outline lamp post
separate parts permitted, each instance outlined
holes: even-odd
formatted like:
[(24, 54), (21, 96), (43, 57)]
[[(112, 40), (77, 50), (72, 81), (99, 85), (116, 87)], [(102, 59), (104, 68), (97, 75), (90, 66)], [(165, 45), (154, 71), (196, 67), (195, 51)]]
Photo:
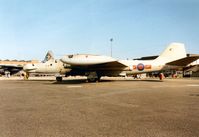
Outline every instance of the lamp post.
[(113, 38), (110, 39), (110, 45), (111, 43), (110, 47), (111, 45), (111, 58), (112, 56), (112, 46)]

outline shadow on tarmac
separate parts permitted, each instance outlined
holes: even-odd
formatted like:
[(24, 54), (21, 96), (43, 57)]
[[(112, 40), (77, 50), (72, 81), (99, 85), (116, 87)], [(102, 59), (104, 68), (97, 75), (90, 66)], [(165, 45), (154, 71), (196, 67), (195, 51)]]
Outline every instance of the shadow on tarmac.
[(78, 84), (91, 83), (97, 83), (110, 82), (115, 82), (112, 80), (102, 80), (99, 82), (88, 82), (88, 81), (84, 79), (83, 80), (79, 80), (75, 79), (77, 80), (64, 80), (60, 82), (57, 82), (57, 81), (52, 84)]
[(83, 79), (77, 79), (79, 80), (76, 79), (74, 80), (64, 80), (60, 82), (59, 82), (56, 81), (51, 84), (77, 84), (92, 83), (98, 83), (113, 82), (128, 82), (126, 81), (130, 82), (128, 81), (137, 82), (164, 82), (160, 80), (151, 80), (153, 79), (149, 80), (100, 80), (100, 82), (88, 82), (87, 80)]
[(197, 93), (193, 94), (190, 94), (190, 96), (194, 96), (199, 97), (199, 94)]

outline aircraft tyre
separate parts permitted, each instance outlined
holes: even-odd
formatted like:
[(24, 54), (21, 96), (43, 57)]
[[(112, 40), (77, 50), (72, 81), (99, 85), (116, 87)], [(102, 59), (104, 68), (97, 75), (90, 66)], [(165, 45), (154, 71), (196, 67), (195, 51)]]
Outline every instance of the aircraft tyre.
[(97, 82), (97, 78), (91, 78), (87, 79), (88, 81), (89, 82)]
[(62, 77), (56, 77), (56, 81), (59, 82), (61, 82), (63, 80)]
[(101, 77), (101, 75), (100, 75), (96, 72), (89, 72), (87, 76), (87, 81), (90, 82), (99, 82)]
[(98, 76), (98, 78), (87, 78), (88, 82), (100, 82), (100, 78), (102, 78)]

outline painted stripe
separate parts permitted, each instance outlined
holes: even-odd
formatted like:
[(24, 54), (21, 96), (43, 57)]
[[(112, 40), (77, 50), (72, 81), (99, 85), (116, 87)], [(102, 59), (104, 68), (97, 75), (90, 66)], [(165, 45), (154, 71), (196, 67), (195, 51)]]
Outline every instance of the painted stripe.
[(81, 88), (83, 86), (77, 85), (78, 86), (69, 85), (71, 86), (67, 86), (67, 88)]

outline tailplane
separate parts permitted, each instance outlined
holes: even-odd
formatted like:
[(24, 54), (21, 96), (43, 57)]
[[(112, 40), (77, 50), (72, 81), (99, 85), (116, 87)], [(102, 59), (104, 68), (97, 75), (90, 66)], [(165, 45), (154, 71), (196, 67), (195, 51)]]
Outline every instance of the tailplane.
[(185, 45), (182, 43), (171, 43), (160, 55), (156, 60), (157, 61), (159, 61), (163, 63), (167, 63), (173, 61), (183, 58), (187, 56), (186, 54)]

